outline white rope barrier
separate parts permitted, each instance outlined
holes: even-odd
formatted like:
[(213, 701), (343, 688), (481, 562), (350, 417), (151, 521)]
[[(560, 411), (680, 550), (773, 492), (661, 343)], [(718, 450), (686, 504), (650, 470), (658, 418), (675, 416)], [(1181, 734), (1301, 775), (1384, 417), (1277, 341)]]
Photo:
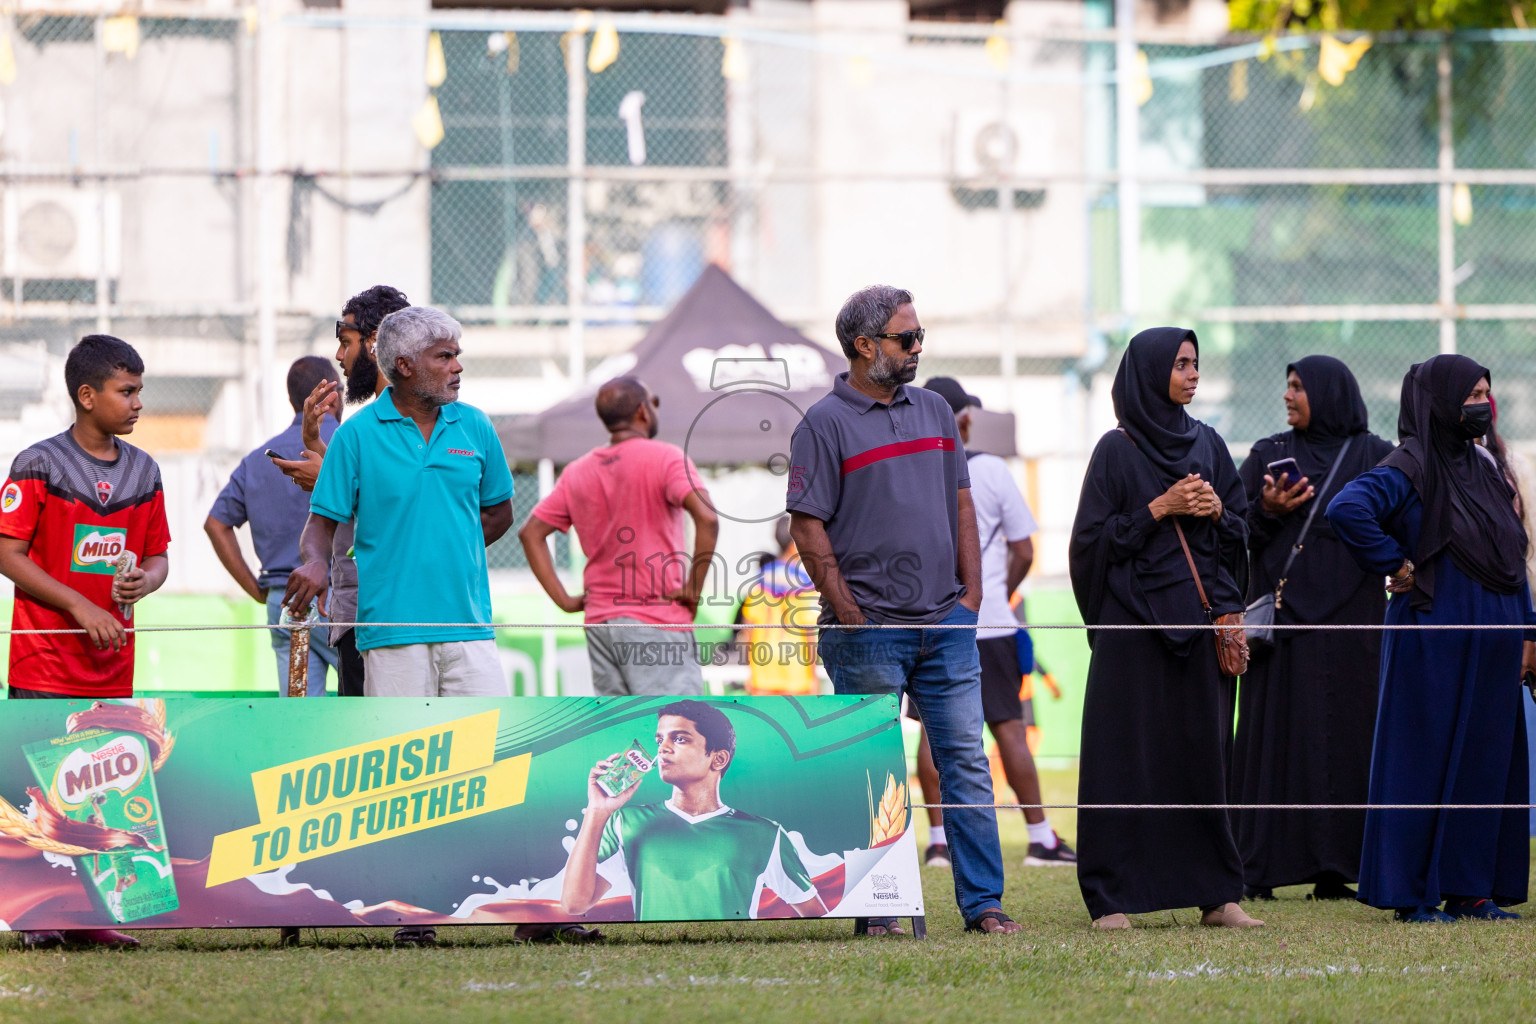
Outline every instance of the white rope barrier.
[(1033, 809), (1046, 810), (1213, 810), (1236, 811), (1281, 810), (1526, 810), (1536, 809), (1534, 804), (1232, 804), (1149, 804), (1141, 803), (1091, 804), (982, 804), (912, 803), (911, 809), (974, 809), (1017, 810)]
[[(1138, 803), (1094, 804), (1065, 803), (1053, 804), (994, 803), (990, 804), (911, 803), (911, 809), (1070, 810), (1080, 811), (1181, 810), (1261, 811), (1306, 810), (1354, 811), (1359, 810), (1533, 810), (1536, 804), (1160, 804)], [(940, 624), (916, 626), (889, 624), (806, 626), (783, 624), (661, 624), (622, 622), (600, 623), (548, 623), (336, 622), (322, 621), (309, 628), (331, 627), (406, 628), (576, 629), (650, 629), (677, 630), (710, 629), (741, 630), (774, 629), (807, 633), (822, 629), (846, 630), (975, 629), (966, 624)], [(1518, 624), (1277, 624), (1269, 627), (1278, 630), (1408, 631), (1479, 630), (1529, 630), (1533, 627)], [(198, 624), (130, 627), (124, 632), (143, 633), (265, 630), (303, 628), (297, 624)], [(1201, 630), (1228, 628), (1204, 623), (1175, 626), (1144, 624), (1113, 624), (1092, 626), (1083, 624), (1020, 624), (1028, 630), (1057, 630), (1110, 631), (1162, 629)], [(44, 630), (3, 628), (0, 635), (85, 635), (85, 629), (58, 629)]]
[[(887, 630), (975, 630), (977, 626), (966, 624), (907, 624), (818, 625), (723, 623), (670, 624), (631, 622), (573, 623), (389, 622), (335, 622), (323, 620), (309, 624), (206, 624), (127, 627), (124, 631), (130, 633), (265, 630), (332, 627), (381, 629), (386, 628), (527, 629), (531, 630), (656, 629), (668, 631), (719, 630), (740, 631), (770, 629), (812, 634), (821, 630), (860, 631)], [(1281, 631), (1536, 631), (1536, 626), (1521, 624), (1275, 624), (1266, 628)], [(1068, 623), (1020, 623), (1019, 628), (1031, 631), (1040, 630), (1123, 631), (1156, 630), (1194, 631), (1239, 628), (1206, 623), (1181, 625), (1133, 624), (1113, 624), (1091, 625)], [(88, 632), (83, 629), (24, 629), (0, 628), (0, 635), (80, 635)]]

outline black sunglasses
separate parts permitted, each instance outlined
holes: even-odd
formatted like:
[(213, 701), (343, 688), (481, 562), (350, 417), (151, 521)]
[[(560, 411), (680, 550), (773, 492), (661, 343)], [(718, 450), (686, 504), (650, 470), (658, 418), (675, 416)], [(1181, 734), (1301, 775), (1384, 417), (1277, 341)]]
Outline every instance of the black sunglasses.
[(897, 340), (904, 352), (911, 350), (915, 344), (922, 343), (925, 336), (925, 329), (919, 327), (918, 329), (901, 332), (877, 334), (875, 338)]
[(335, 323), (335, 337), (340, 342), (342, 335), (343, 329), (357, 330), (361, 330), (356, 324), (350, 323), (343, 320), (337, 320)]

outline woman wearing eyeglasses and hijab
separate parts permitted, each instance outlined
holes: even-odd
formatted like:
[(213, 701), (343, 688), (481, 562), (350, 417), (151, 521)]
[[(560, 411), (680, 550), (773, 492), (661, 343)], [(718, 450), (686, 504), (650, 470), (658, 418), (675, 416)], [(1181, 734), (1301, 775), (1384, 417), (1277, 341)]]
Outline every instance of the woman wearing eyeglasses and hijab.
[[(1320, 512), (1349, 481), (1377, 465), (1394, 446), (1369, 432), (1367, 410), (1355, 377), (1342, 361), (1321, 355), (1305, 357), (1287, 367), (1284, 400), (1290, 429), (1255, 443), (1240, 470), (1249, 504), (1250, 599), (1278, 592), (1274, 621), (1281, 625), (1380, 624), (1387, 605), (1379, 574), (1359, 569)], [(1376, 710), (1381, 637), (1379, 632), (1278, 629), (1269, 648), (1256, 648), (1239, 688), (1232, 794), (1234, 803), (1365, 803)], [(1272, 899), (1274, 887), (1312, 883), (1314, 899), (1353, 899), (1364, 826), (1364, 811), (1246, 811), (1233, 814), (1249, 897)], [(1268, 466), (1294, 458), (1295, 470), (1270, 472)]]
[[(1211, 629), (1193, 628), (1209, 621), (1175, 524), (1180, 526), (1215, 616), (1244, 610), (1246, 498), (1226, 445), (1214, 430), (1186, 413), (1199, 381), (1197, 338), (1180, 327), (1143, 331), (1133, 338), (1116, 374), (1112, 394), (1119, 427), (1099, 440), (1087, 470), (1071, 540), (1069, 568), (1079, 609), (1088, 625), (1151, 627), (1087, 632), (1092, 652), (1082, 723), (1079, 793), (1080, 803), (1223, 804), (1226, 800), (1235, 680), (1221, 671)], [(1132, 927), (1127, 915), (1199, 906), (1203, 925), (1230, 927), (1260, 926), (1237, 905), (1243, 894), (1242, 865), (1225, 810), (1082, 810), (1079, 815), (1079, 884), (1095, 929), (1114, 930)]]
[[(1536, 668), (1536, 622), (1523, 563), (1528, 538), (1514, 508), (1514, 494), (1490, 455), (1475, 443), (1491, 426), (1489, 371), (1463, 355), (1441, 355), (1413, 367), (1404, 379), (1399, 420), (1400, 446), (1376, 468), (1352, 481), (1328, 506), (1328, 520), (1363, 570), (1388, 577), (1387, 625), (1527, 626), (1519, 629), (1387, 631), (1382, 642), (1380, 690), (1369, 790), (1371, 804), (1527, 804), (1526, 742), (1520, 692), (1521, 668)], [(1529, 865), (1527, 814), (1524, 810), (1368, 810), (1358, 899), (1374, 907), (1396, 910), (1397, 920), (1430, 923), (1462, 918), (1493, 920), (1517, 917), (1499, 908), (1526, 901)]]

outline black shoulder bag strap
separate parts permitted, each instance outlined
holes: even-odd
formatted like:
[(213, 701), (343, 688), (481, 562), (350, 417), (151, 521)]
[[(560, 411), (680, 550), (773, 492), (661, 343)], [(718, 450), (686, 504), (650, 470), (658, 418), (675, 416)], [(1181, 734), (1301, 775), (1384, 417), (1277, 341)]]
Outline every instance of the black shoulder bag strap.
[(1303, 548), (1305, 539), (1330, 486), (1342, 464), (1354, 439), (1352, 435), (1345, 442), (1318, 491), (1302, 528), (1282, 568), (1274, 593), (1276, 610), (1282, 606), (1282, 591), (1287, 581), (1289, 573), (1296, 558)]

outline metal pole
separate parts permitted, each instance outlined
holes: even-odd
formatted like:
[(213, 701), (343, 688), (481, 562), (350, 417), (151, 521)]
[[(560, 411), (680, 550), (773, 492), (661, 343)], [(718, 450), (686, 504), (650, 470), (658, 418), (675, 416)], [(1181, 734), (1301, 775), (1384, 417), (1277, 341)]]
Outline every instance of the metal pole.
[[(96, 191), (97, 206), (96, 213), (97, 242), (98, 246), (95, 289), (96, 331), (101, 334), (111, 334), (108, 264), (108, 187), (106, 179), (102, 178), (98, 183)], [(105, 72), (106, 68), (106, 56), (104, 44), (104, 16), (98, 14), (95, 19), (93, 161), (98, 169), (105, 165), (106, 149), (104, 134), (106, 130), (105, 106), (106, 102)]]
[[(1099, 189), (1093, 182), (1093, 176), (1104, 174), (1113, 167), (1109, 157), (1112, 134), (1109, 117), (1109, 88), (1102, 85), (1088, 85), (1082, 91), (1084, 133), (1083, 137), (1082, 230), (1086, 243), (1083, 250), (1083, 348), (1085, 359), (1078, 377), (1077, 399), (1080, 418), (1081, 455), (1086, 457), (1093, 449), (1098, 437), (1093, 421), (1093, 384), (1097, 367), (1091, 359), (1096, 347), (1104, 344), (1095, 301), (1094, 207)], [(1108, 47), (1083, 43), (1083, 70), (1088, 75), (1104, 75), (1109, 69)], [(1109, 0), (1091, 0), (1083, 6), (1084, 28), (1095, 29), (1106, 28), (1110, 11)]]
[[(540, 694), (546, 696), (558, 696), (557, 651), (554, 629), (544, 629), (541, 633), (541, 643), (539, 667)], [(539, 494), (541, 501), (553, 491), (555, 483), (554, 465), (551, 459), (539, 459), (537, 467)], [(543, 622), (552, 623), (552, 602), (546, 601), (541, 604)], [(553, 558), (555, 541), (552, 535), (546, 539)]]
[(1453, 176), (1455, 165), (1452, 108), (1452, 63), (1449, 36), (1440, 42), (1437, 58), (1439, 125), (1438, 246), (1439, 308), (1439, 352), (1453, 355), (1457, 349), (1457, 343), (1454, 222), (1453, 217)]
[[(1023, 140), (1020, 138), (1003, 170), (998, 190), (998, 201), (1000, 217), (1001, 281), (999, 336), (1000, 371), (1004, 379), (1006, 407), (1013, 406), (1017, 355), (1011, 320), (1012, 303), (1011, 298), (1012, 270), (1013, 228), (1015, 197), (1015, 164), (1022, 152)], [(1001, 121), (1005, 133), (1011, 133), (1011, 87), (1006, 75), (1001, 81)]]
[[(499, 120), (501, 128), (501, 148), (500, 155), (502, 166), (511, 168), (515, 163), (513, 116), (510, 75), (505, 69), (505, 57), (501, 57), (502, 65), (498, 75), (499, 87)], [(509, 177), (503, 184), (502, 197), (502, 228), (503, 246), (502, 259), (515, 279), (516, 269), (517, 220), (516, 201), (516, 180)], [(515, 299), (516, 293), (516, 289), (509, 297), (509, 303)]]
[(256, 40), (256, 79), (254, 93), (256, 113), (255, 161), (257, 170), (255, 223), (256, 251), (255, 279), (257, 316), (257, 366), (256, 407), (251, 426), (254, 444), (267, 435), (273, 400), (273, 378), (276, 342), (276, 317), (274, 261), (276, 257), (273, 190), (275, 186), (273, 150), (274, 122), (278, 111), (277, 88), (276, 18), (271, 0), (262, 0)]
[[(237, 169), (246, 166), (246, 157), (250, 150), (248, 104), (254, 94), (251, 84), (254, 64), (252, 39), (249, 32), (240, 29), (231, 41), (230, 135), (232, 139), (230, 169)], [(241, 301), (248, 300), (250, 255), (248, 249), (251, 215), (248, 186), (236, 177), (228, 181), (233, 218), (233, 264), (234, 270), (233, 293)]]
[(582, 308), (584, 304), (585, 276), (585, 237), (584, 187), (587, 83), (585, 60), (585, 34), (572, 31), (565, 36), (568, 89), (568, 149), (567, 246), (568, 374), (573, 388), (579, 387), (585, 376), (585, 364)]
[[(742, 180), (751, 173), (757, 158), (756, 118), (761, 113), (758, 109), (755, 74), (750, 73), (745, 77), (733, 77), (726, 80), (728, 151), (729, 167), (735, 179), (730, 183), (731, 271), (738, 282), (750, 289), (759, 288), (758, 229), (757, 204), (763, 200), (765, 188)], [(746, 20), (750, 15), (745, 5), (731, 4), (726, 13), (727, 19)], [(749, 43), (738, 38), (733, 42), (726, 40), (724, 46), (746, 47)]]
[(1137, 48), (1135, 36), (1135, 16), (1136, 0), (1116, 0), (1115, 11), (1116, 43), (1116, 92), (1117, 164), (1120, 175), (1118, 190), (1120, 304), (1127, 332), (1132, 329), (1140, 304), (1140, 197), (1137, 177), (1139, 170), (1139, 107), (1135, 94), (1135, 77), (1137, 65)]

